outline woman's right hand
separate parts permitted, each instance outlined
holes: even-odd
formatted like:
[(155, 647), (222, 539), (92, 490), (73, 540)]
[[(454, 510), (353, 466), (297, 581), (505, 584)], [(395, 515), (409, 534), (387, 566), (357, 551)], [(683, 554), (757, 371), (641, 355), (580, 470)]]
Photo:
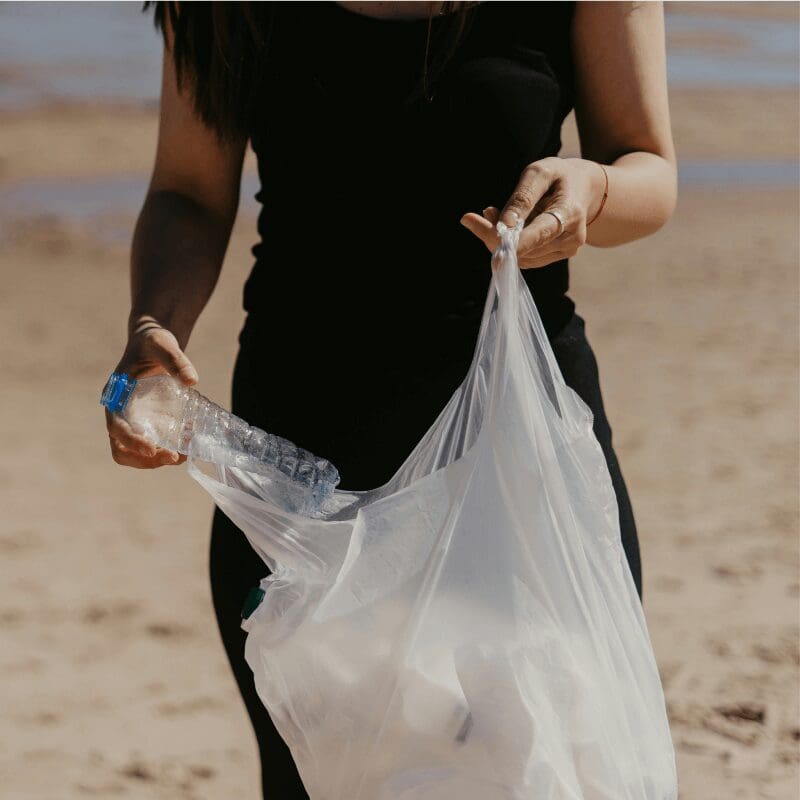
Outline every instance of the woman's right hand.
[[(115, 371), (126, 373), (132, 377), (137, 378), (166, 373), (178, 379), (186, 386), (197, 384), (198, 378), (196, 370), (181, 349), (175, 335), (152, 320), (147, 320), (132, 330), (124, 353)], [(112, 414), (106, 410), (106, 423), (110, 441), (112, 457), (117, 464), (142, 469), (151, 469), (162, 466), (182, 464), (186, 459), (184, 455), (157, 447), (135, 432), (127, 422), (119, 415)]]

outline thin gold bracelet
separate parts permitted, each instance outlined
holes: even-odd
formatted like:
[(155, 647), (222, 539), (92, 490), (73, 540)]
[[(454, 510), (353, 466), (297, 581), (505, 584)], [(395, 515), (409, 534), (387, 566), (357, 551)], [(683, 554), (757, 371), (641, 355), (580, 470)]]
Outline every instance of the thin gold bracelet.
[(587, 227), (593, 223), (599, 216), (603, 209), (608, 195), (608, 174), (605, 167), (601, 164), (597, 163), (603, 171), (605, 178), (605, 186), (603, 196), (599, 207), (597, 211), (590, 221), (587, 223)]

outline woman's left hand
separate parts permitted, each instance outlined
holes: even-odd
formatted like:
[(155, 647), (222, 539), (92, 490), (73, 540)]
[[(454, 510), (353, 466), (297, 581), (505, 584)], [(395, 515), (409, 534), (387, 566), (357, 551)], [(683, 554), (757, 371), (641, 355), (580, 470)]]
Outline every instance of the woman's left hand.
[(524, 269), (542, 267), (562, 259), (572, 257), (587, 240), (587, 224), (600, 208), (605, 187), (605, 174), (597, 162), (576, 158), (549, 157), (532, 163), (526, 167), (515, 189), (501, 211), (492, 206), (485, 208), (482, 215), (471, 212), (462, 216), (461, 223), (485, 243), (490, 252), (495, 250), (499, 240), (495, 225), (499, 220), (512, 227), (522, 217), (525, 223), (519, 239), (518, 252), (519, 266)]

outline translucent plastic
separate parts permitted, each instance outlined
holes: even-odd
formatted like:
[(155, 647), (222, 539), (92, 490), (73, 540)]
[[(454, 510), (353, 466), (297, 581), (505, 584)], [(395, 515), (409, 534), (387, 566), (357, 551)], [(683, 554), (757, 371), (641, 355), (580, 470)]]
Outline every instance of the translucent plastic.
[(262, 477), (238, 468), (222, 468), (213, 479), (190, 462), (191, 473), (242, 530), (273, 572), (262, 582), (264, 601), (243, 624), (248, 633), (246, 652), (259, 694), (292, 752), (311, 800), (670, 800), (677, 796), (675, 762), (659, 676), (642, 611), (621, 545), (616, 501), (603, 454), (593, 434), (591, 411), (563, 381), (531, 296), (516, 266), (518, 230), (500, 227), (501, 243), (493, 258), (494, 271), (473, 362), (463, 382), (420, 443), (385, 486), (366, 492), (333, 492), (317, 520), (283, 512)]
[(317, 511), (320, 503), (331, 494), (339, 480), (338, 472), (333, 465), (284, 439), (247, 424), (244, 420), (223, 409), (195, 390), (165, 374), (137, 380), (119, 412), (135, 430), (157, 445), (214, 464), (238, 467), (260, 475), (272, 485), (273, 496), (287, 509), (312, 514)]

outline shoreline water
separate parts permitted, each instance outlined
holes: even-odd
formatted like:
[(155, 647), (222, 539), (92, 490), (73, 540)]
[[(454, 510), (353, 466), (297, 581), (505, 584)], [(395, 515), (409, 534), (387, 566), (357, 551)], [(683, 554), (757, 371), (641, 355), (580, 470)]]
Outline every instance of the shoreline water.
[[(6, 112), (60, 102), (79, 102), (99, 99), (156, 102), (160, 86), (161, 40), (152, 23), (152, 15), (143, 14), (138, 3), (41, 3), (6, 2), (0, 5), (0, 108)], [(667, 3), (665, 7), (669, 82), (676, 89), (708, 85), (770, 89), (798, 87), (800, 81), (797, 28), (799, 13), (795, 3), (758, 3), (768, 11), (744, 14), (732, 4), (717, 3), (691, 4)]]

